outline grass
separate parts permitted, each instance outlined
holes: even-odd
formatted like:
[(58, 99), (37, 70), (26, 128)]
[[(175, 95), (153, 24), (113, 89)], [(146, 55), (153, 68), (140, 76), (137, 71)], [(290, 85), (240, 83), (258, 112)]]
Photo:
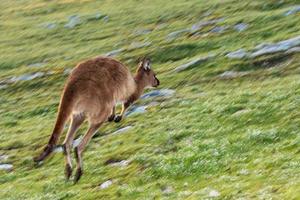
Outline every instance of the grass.
[[(53, 71), (52, 75), (28, 81), (22, 81), (11, 84), (6, 89), (0, 89), (0, 154), (9, 155), (8, 160), (0, 162), (13, 164), (14, 168), (11, 172), (0, 171), (0, 199), (211, 199), (210, 195), (211, 191), (217, 191), (219, 195), (215, 199), (300, 199), (300, 193), (300, 139), (299, 135), (300, 121), (299, 102), (300, 104), (299, 53), (284, 57), (272, 56), (249, 60), (231, 60), (223, 56), (228, 52), (243, 48), (250, 50), (262, 42), (275, 42), (300, 35), (300, 13), (288, 16), (282, 15), (292, 6), (296, 4), (296, 0), (279, 1), (275, 0), (257, 1), (215, 0), (211, 1), (151, 0), (76, 1), (68, 0), (56, 1), (34, 0), (1, 1), (0, 22), (0, 81), (14, 76), (41, 71), (46, 72)], [(128, 65), (133, 72), (138, 56), (151, 55), (153, 62), (153, 66), (162, 84), (160, 88), (170, 88), (177, 91), (172, 98), (153, 99), (161, 104), (148, 109), (148, 113), (130, 116), (119, 124), (110, 123), (103, 126), (89, 145), (84, 156), (84, 175), (77, 185), (65, 181), (63, 158), (62, 153), (56, 153), (41, 166), (34, 166), (32, 159), (47, 141), (55, 120), (56, 112), (62, 88), (67, 76), (62, 73), (82, 60), (109, 52), (121, 48), (126, 49), (115, 57)], [(191, 36), (184, 34), (172, 41), (167, 40), (167, 35), (172, 32), (192, 27), (197, 22), (221, 17), (225, 19), (217, 25), (234, 25), (241, 22), (249, 24), (248, 29), (239, 33), (230, 28), (221, 34), (205, 34), (206, 28), (199, 36)], [(214, 52), (216, 58), (179, 73), (171, 72), (178, 66), (188, 62), (194, 58), (207, 55)], [(218, 75), (229, 70), (250, 72), (244, 77), (226, 80), (220, 79)], [(71, 29), (64, 28), (69, 16), (78, 14), (83, 23)], [(108, 165), (109, 160), (131, 160), (130, 164), (123, 168)], [(150, 46), (130, 50), (131, 42), (151, 42)], [(134, 126), (125, 133), (117, 135), (110, 135), (113, 131), (128, 125)], [(111, 179), (114, 183), (106, 189), (99, 189), (99, 184)], [(93, 18), (98, 13), (109, 16), (108, 22)], [(27, 66), (39, 62), (47, 63), (41, 68)], [(55, 29), (48, 29), (43, 26), (48, 23), (56, 23)], [(137, 104), (145, 104), (150, 100), (140, 100)], [(85, 131), (86, 126), (79, 130), (80, 135)], [(149, 33), (137, 34), (150, 29)], [(169, 187), (172, 192), (165, 192)]]

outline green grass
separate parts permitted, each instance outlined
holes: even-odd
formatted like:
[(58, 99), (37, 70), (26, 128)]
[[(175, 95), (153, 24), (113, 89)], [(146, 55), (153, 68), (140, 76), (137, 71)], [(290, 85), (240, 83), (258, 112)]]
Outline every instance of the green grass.
[[(219, 192), (217, 199), (300, 199), (300, 117), (299, 106), (300, 100), (299, 53), (282, 58), (277, 55), (247, 60), (231, 60), (223, 56), (229, 52), (243, 48), (250, 50), (262, 42), (275, 42), (300, 35), (300, 13), (284, 17), (283, 13), (299, 1), (295, 0), (276, 1), (278, 0), (255, 1), (219, 0), (208, 1), (200, 0), (189, 1), (179, 0), (149, 0), (75, 1), (69, 0), (55, 1), (37, 0), (7, 1), (1, 0), (0, 5), (0, 80), (27, 73), (54, 71), (53, 75), (35, 79), (31, 81), (14, 83), (0, 90), (0, 154), (10, 155), (8, 159), (2, 163), (13, 163), (14, 169), (10, 172), (0, 171), (0, 199), (210, 199), (209, 194), (213, 189)], [(74, 67), (80, 61), (121, 48), (126, 49), (116, 56), (134, 71), (138, 57), (145, 55), (152, 57), (153, 66), (161, 82), (161, 88), (170, 88), (176, 90), (174, 97), (156, 99), (160, 104), (149, 109), (147, 113), (129, 116), (119, 124), (106, 124), (102, 126), (87, 148), (84, 155), (84, 175), (77, 185), (65, 181), (63, 157), (61, 153), (56, 153), (41, 166), (35, 166), (32, 159), (46, 143), (53, 127), (60, 95), (67, 76), (62, 74), (65, 69)], [(209, 34), (197, 36), (183, 35), (172, 41), (167, 40), (167, 34), (190, 27), (198, 21), (224, 17), (224, 21), (217, 24), (232, 26), (240, 22), (249, 23), (248, 29), (239, 33), (230, 28), (221, 34)], [(177, 66), (213, 52), (217, 57), (202, 64), (179, 73), (172, 72)], [(218, 75), (229, 70), (249, 72), (246, 76), (229, 80), (221, 80)], [(78, 14), (84, 22), (72, 29), (64, 28), (69, 16)], [(113, 159), (132, 161), (126, 168), (107, 166), (106, 162)], [(137, 49), (130, 49), (131, 42), (152, 42), (150, 46)], [(134, 126), (125, 133), (118, 135), (108, 135), (119, 128), (128, 125)], [(98, 185), (110, 179), (114, 183), (106, 189), (100, 190)], [(109, 21), (95, 20), (94, 16), (98, 13), (109, 16)], [(41, 68), (27, 67), (36, 62), (45, 62), (46, 66)], [(57, 23), (55, 29), (45, 29), (44, 24), (53, 22)], [(137, 31), (150, 29), (151, 33), (138, 35)], [(149, 100), (140, 100), (137, 104), (146, 104)], [(83, 134), (87, 126), (80, 128), (79, 134)], [(170, 193), (163, 192), (168, 186), (172, 188)], [(212, 11), (210, 16), (203, 15)], [(205, 28), (202, 33), (208, 32)]]

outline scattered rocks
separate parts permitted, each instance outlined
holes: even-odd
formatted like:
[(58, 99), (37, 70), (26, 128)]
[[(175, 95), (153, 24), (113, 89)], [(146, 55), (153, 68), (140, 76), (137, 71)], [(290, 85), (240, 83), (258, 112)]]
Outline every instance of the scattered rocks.
[(127, 131), (133, 127), (134, 126), (128, 126), (121, 128), (111, 134), (113, 134), (115, 135), (123, 133)]
[(241, 72), (231, 71), (227, 71), (225, 72), (224, 72), (218, 76), (219, 78), (224, 79), (230, 79), (244, 76), (248, 74), (248, 72)]
[(108, 180), (104, 182), (99, 186), (100, 188), (101, 189), (105, 189), (112, 185), (113, 183), (113, 181), (112, 180)]
[(210, 59), (215, 57), (215, 54), (211, 54), (205, 57), (196, 58), (195, 60), (190, 61), (190, 62), (177, 67), (176, 67), (174, 71), (176, 72), (180, 72), (192, 67), (195, 67), (193, 66), (198, 65), (204, 62), (205, 62)]
[(217, 18), (219, 19), (214, 19), (206, 21), (202, 21), (197, 23), (192, 26), (190, 30), (191, 32), (195, 32), (199, 31), (203, 28), (207, 26), (216, 24), (217, 23), (222, 22), (226, 19), (224, 18)]
[(175, 92), (175, 90), (167, 89), (163, 89), (159, 90), (153, 90), (149, 92), (142, 95), (141, 98), (142, 99), (144, 99), (156, 97), (163, 97), (167, 98), (173, 96)]
[(9, 164), (0, 164), (0, 170), (12, 171), (11, 170), (13, 169), (13, 165)]
[(248, 24), (244, 23), (239, 23), (235, 25), (234, 26), (233, 28), (237, 31), (240, 32), (244, 31), (248, 28)]
[(234, 59), (241, 59), (247, 57), (248, 57), (248, 53), (243, 49), (238, 50), (233, 52), (228, 53), (226, 56), (226, 57)]
[(64, 25), (65, 28), (69, 28), (70, 29), (75, 27), (76, 26), (80, 25), (82, 22), (79, 16), (80, 15), (73, 15), (69, 17), (68, 22), (68, 23)]
[(295, 6), (288, 11), (283, 14), (286, 16), (287, 16), (298, 13), (299, 11), (300, 13), (300, 5), (297, 5)]
[(210, 197), (219, 197), (220, 195), (220, 193), (216, 190), (211, 190), (208, 195)]
[(105, 55), (109, 57), (118, 55), (120, 53), (124, 51), (126, 49), (123, 48), (119, 48), (121, 49), (114, 50), (105, 54)]

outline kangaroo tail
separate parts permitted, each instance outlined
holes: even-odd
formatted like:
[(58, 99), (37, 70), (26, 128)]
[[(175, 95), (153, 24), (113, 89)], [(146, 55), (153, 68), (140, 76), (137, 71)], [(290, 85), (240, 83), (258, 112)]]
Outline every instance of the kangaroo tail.
[(47, 145), (44, 148), (42, 152), (39, 156), (35, 157), (34, 160), (35, 162), (39, 162), (43, 160), (49, 156), (53, 151), (55, 147), (62, 132), (63, 132), (64, 126), (68, 119), (71, 113), (72, 109), (72, 107), (71, 102), (66, 99), (66, 92), (65, 92), (59, 106), (57, 120), (56, 118), (56, 123), (49, 141)]

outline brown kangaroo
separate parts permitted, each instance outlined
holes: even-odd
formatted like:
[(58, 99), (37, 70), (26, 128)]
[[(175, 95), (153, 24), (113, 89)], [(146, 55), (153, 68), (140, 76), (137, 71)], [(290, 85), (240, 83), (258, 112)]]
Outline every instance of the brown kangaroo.
[[(57, 118), (55, 126), (49, 141), (47, 145), (39, 156), (34, 158), (34, 162), (38, 162), (44, 160), (53, 151), (65, 124), (69, 118), (71, 122), (65, 139), (63, 143), (63, 147), (65, 156), (65, 175), (68, 180), (72, 173), (71, 154), (71, 148), (75, 133), (86, 118), (89, 123), (89, 127), (78, 146), (74, 149), (77, 168), (74, 180), (75, 184), (79, 180), (82, 174), (82, 154), (86, 146), (99, 127), (106, 121), (112, 121), (119, 122), (122, 118), (127, 108), (140, 97), (146, 87), (157, 87), (160, 83), (154, 72), (150, 67), (150, 60), (145, 58), (141, 60), (134, 76), (133, 77), (128, 68), (118, 61), (107, 57), (97, 57), (78, 64), (71, 73), (65, 86), (61, 99)], [(115, 106), (117, 102), (123, 102), (122, 109), (120, 115), (115, 116)]]

